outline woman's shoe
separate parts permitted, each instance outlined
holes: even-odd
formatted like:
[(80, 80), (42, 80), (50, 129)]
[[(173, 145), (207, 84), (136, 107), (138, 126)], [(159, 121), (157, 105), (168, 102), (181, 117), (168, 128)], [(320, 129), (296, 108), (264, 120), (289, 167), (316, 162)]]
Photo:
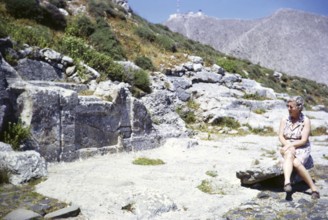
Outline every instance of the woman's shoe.
[(291, 192), (292, 190), (292, 188), (291, 183), (288, 183), (284, 185), (284, 191), (287, 192)]
[(320, 197), (320, 196), (319, 192), (315, 191), (314, 190), (311, 194), (311, 198), (314, 199), (319, 199)]

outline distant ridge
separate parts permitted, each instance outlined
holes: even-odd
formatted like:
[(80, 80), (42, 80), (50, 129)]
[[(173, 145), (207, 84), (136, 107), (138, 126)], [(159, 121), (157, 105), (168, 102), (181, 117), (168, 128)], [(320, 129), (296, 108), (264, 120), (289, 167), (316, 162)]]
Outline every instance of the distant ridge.
[(314, 14), (292, 9), (281, 9), (270, 16), (265, 18), (252, 20), (228, 19), (220, 19), (207, 16), (200, 12), (184, 14), (173, 14), (164, 24), (171, 30), (182, 34), (189, 38), (211, 46), (224, 53), (240, 58), (249, 60), (254, 63), (279, 71), (292, 75), (303, 77), (323, 83), (328, 84), (328, 17)]

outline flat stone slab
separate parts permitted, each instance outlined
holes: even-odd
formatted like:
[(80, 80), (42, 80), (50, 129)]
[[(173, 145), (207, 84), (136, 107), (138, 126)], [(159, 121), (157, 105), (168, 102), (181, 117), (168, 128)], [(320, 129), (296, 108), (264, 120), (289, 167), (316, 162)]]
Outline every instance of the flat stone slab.
[(2, 219), (7, 220), (25, 220), (36, 219), (40, 219), (43, 217), (37, 213), (34, 212), (29, 210), (23, 209), (17, 209), (15, 210), (14, 210), (8, 214)]
[(65, 218), (78, 216), (80, 212), (80, 208), (78, 206), (74, 205), (71, 206), (66, 208), (65, 208), (49, 213), (43, 217), (45, 218), (46, 219), (64, 218)]
[(282, 175), (283, 175), (283, 170), (281, 169), (282, 168), (277, 166), (274, 166), (270, 167), (256, 167), (242, 171), (237, 171), (236, 173), (236, 177), (240, 179), (242, 185), (250, 185), (275, 177)]

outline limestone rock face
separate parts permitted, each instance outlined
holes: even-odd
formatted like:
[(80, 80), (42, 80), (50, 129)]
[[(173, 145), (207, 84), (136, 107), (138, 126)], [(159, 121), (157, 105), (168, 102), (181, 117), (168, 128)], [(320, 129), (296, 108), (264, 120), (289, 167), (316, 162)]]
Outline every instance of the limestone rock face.
[(58, 80), (62, 78), (61, 72), (57, 69), (46, 63), (42, 61), (38, 61), (27, 59), (23, 59), (19, 61), (17, 66), (16, 69), (20, 75), (24, 80), (36, 80), (53, 81)]
[[(100, 75), (97, 71), (83, 64), (87, 71), (87, 80), (78, 77), (73, 59), (48, 48), (43, 49), (26, 46), (23, 50), (19, 51), (20, 58), (14, 70), (1, 56), (0, 63), (0, 128), (2, 129), (7, 122), (21, 120), (24, 125), (30, 127), (31, 137), (23, 143), (23, 149), (35, 150), (48, 161), (71, 161), (85, 155), (83, 149), (97, 149), (92, 151), (101, 154), (112, 151), (107, 149), (118, 149), (115, 151), (130, 150), (140, 150), (158, 147), (161, 141), (161, 137), (153, 126), (150, 114), (147, 109), (141, 101), (133, 97), (129, 90), (129, 84), (106, 81), (98, 84), (96, 80)], [(64, 80), (74, 81), (78, 83), (68, 83)], [(85, 81), (85, 85), (79, 82)], [(130, 66), (135, 64), (129, 62)], [(87, 95), (83, 95), (85, 91)]]
[(0, 132), (2, 131), (6, 123), (14, 119), (14, 108), (15, 104), (13, 100), (14, 99), (13, 95), (8, 92), (8, 81), (10, 81), (14, 80), (18, 76), (16, 72), (2, 57), (1, 52), (0, 54)]
[[(99, 148), (117, 144), (120, 134), (125, 140), (125, 144), (130, 145), (137, 138), (139, 142), (145, 141), (149, 140), (140, 136), (152, 133), (152, 122), (146, 109), (141, 102), (131, 97), (128, 91), (124, 88), (118, 89), (113, 102), (105, 101), (98, 97), (94, 96), (79, 96), (75, 91), (55, 86), (47, 86), (43, 87), (37, 86), (27, 83), (22, 87), (18, 87), (22, 84), (13, 84), (12, 88), (17, 90), (20, 89), (25, 91), (17, 98), (18, 105), (21, 110), (20, 114), (24, 122), (31, 127), (32, 140), (29, 148), (36, 150), (49, 161), (71, 161), (78, 157), (77, 149), (92, 148)], [(156, 148), (159, 144), (153, 136), (152, 138), (153, 142), (152, 146)]]

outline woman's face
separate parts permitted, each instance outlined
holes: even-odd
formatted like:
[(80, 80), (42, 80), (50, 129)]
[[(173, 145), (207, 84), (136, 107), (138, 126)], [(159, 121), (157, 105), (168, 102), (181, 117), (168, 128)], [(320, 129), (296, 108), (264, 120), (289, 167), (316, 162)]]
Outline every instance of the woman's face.
[(296, 102), (294, 101), (290, 101), (292, 102), (288, 102), (287, 105), (288, 111), (291, 117), (292, 116), (298, 116), (298, 115), (300, 112), (299, 107), (298, 109)]

